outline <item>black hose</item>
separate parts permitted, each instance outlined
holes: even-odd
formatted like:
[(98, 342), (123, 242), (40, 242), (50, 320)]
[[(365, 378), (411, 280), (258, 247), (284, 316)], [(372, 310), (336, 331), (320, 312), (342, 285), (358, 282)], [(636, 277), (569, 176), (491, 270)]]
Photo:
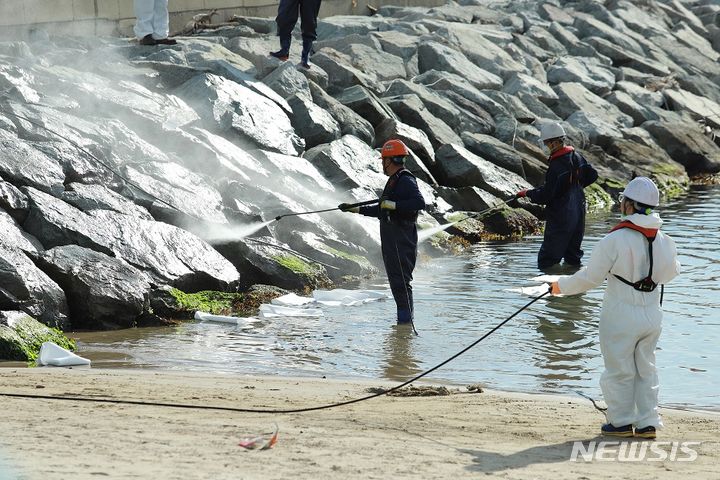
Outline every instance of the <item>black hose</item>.
[(398, 385), (387, 390), (351, 400), (318, 406), (292, 409), (257, 409), (200, 405), (178, 404), (129, 400), (109, 399), (82, 397), (8, 393), (0, 392), (0, 396), (20, 398), (28, 398), (52, 400), (81, 401), (86, 402), (153, 406), (190, 409), (229, 411), (245, 413), (280, 414), (300, 413), (333, 408), (357, 403), (394, 392), (414, 382), (445, 365), (466, 352), (475, 346), (500, 328), (513, 318), (537, 301), (549, 294), (549, 290), (536, 297), (471, 344), (439, 364)]

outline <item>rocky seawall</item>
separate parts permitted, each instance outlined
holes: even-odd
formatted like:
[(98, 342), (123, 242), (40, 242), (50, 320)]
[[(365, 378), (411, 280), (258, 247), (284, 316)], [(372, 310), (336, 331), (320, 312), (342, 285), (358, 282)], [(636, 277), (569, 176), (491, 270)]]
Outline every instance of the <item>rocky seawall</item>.
[[(158, 323), (177, 310), (166, 305), (169, 292), (242, 292), (226, 303), (244, 303), (242, 293), (257, 283), (295, 290), (327, 286), (377, 272), (381, 264), (376, 220), (337, 212), (272, 219), (283, 214), (332, 208), (339, 203), (375, 199), (385, 183), (376, 148), (390, 138), (402, 138), (414, 152), (408, 166), (416, 174), (428, 207), (419, 221), (427, 229), (500, 204), (518, 190), (542, 183), (547, 163), (537, 140), (539, 121), (552, 120), (562, 122), (571, 141), (600, 171), (600, 182), (586, 192), (592, 208), (608, 207), (632, 174), (652, 176), (668, 196), (686, 189), (691, 178), (720, 172), (720, 149), (713, 130), (720, 127), (720, 6), (708, 1), (463, 1), (436, 8), (383, 7), (372, 17), (331, 17), (320, 21), (311, 70), (298, 68), (300, 42), (294, 42), (290, 61), (282, 63), (267, 55), (278, 46), (273, 19), (246, 17), (216, 28), (203, 28), (173, 46), (144, 46), (114, 38), (51, 37), (35, 31), (28, 42), (0, 42), (0, 310), (25, 312), (49, 326), (70, 329), (120, 328)], [(516, 200), (489, 217), (460, 223), (423, 246), (430, 253), (494, 235), (518, 235), (539, 229), (543, 210)]]

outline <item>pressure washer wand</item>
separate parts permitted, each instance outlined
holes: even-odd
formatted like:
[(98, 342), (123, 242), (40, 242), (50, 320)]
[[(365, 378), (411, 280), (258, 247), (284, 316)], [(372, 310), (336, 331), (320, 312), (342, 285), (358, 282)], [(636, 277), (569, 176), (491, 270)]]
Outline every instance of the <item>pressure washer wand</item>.
[[(321, 210), (300, 212), (281, 215), (274, 218), (274, 220), (277, 221), (284, 217), (304, 215), (318, 213), (322, 213), (341, 209), (339, 207), (335, 207), (333, 208), (325, 209)], [(371, 205), (379, 203), (380, 199), (374, 199), (366, 201), (352, 204), (347, 204), (347, 208), (351, 208), (363, 206)]]

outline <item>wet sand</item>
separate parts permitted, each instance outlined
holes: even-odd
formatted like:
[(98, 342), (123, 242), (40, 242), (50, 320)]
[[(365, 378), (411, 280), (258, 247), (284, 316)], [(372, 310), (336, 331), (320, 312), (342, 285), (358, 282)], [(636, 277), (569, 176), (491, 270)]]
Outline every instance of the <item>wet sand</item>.
[[(540, 479), (544, 480), (613, 478), (676, 479), (682, 475), (697, 480), (717, 478), (720, 461), (720, 415), (663, 409), (666, 428), (660, 432), (658, 442), (702, 442), (690, 447), (698, 452), (693, 462), (647, 460), (633, 463), (600, 460), (572, 462), (570, 458), (574, 440), (594, 441), (603, 417), (585, 399), (498, 392), (486, 392), (427, 397), (380, 397), (344, 407), (299, 414), (258, 414), (151, 406), (0, 397), (0, 479), (248, 479), (294, 479), (479, 478)], [(0, 368), (0, 392), (93, 397), (244, 408), (297, 408), (343, 401), (367, 395), (366, 388), (395, 384), (321, 379), (271, 378), (211, 374), (121, 370)], [(272, 432), (275, 422), (279, 428), (278, 442), (272, 450), (245, 450), (237, 444), (244, 438)], [(658, 443), (657, 447), (672, 457), (672, 445)], [(624, 446), (644, 444), (648, 441), (632, 440)], [(607, 450), (604, 458), (618, 458)], [(678, 450), (675, 458), (688, 458)]]

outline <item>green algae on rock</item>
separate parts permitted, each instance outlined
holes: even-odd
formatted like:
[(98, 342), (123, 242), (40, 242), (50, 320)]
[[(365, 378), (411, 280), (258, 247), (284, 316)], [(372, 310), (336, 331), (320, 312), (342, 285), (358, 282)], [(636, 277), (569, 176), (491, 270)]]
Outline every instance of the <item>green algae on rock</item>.
[(47, 326), (39, 322), (30, 316), (22, 312), (3, 312), (0, 316), (0, 360), (34, 362), (37, 358), (41, 347), (44, 342), (52, 342), (65, 349), (74, 351), (76, 347), (75, 341), (69, 338), (61, 331)]

